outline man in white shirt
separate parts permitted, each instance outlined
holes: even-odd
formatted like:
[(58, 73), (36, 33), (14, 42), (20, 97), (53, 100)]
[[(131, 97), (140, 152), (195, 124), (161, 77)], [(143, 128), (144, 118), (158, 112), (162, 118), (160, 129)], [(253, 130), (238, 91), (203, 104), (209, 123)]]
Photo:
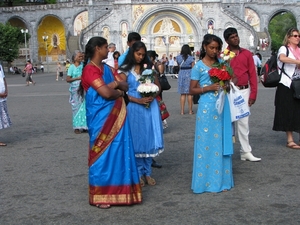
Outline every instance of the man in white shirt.
[(254, 53), (252, 53), (255, 67), (256, 67), (257, 71), (257, 75), (260, 76), (260, 71), (262, 62), (261, 61), (258, 55), (256, 53), (254, 56)]
[(169, 74), (173, 74), (174, 61), (172, 55), (170, 55), (169, 64), (168, 63), (169, 69)]
[(101, 62), (105, 63), (111, 67), (115, 68), (114, 67), (114, 62), (113, 53), (114, 53), (116, 49), (116, 45), (114, 43), (110, 43), (108, 46), (108, 50), (109, 50), (108, 54), (107, 59), (106, 59)]

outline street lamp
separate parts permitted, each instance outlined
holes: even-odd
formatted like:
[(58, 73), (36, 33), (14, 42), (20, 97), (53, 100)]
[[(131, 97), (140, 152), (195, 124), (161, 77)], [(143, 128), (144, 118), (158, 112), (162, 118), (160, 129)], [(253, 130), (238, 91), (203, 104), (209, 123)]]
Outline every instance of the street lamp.
[(21, 29), (21, 32), (24, 33), (25, 37), (25, 49), (26, 61), (27, 63), (27, 46), (26, 33), (28, 33), (28, 29)]
[(43, 39), (45, 43), (46, 57), (47, 71), (48, 74), (49, 72), (48, 57), (48, 45), (47, 44), (48, 36), (42, 36)]

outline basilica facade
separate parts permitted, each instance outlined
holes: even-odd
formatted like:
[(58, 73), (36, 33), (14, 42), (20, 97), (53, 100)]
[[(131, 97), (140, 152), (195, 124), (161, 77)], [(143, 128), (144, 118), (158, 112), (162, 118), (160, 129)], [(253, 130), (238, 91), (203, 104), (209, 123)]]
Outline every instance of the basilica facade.
[(142, 40), (146, 45), (148, 50), (154, 50), (159, 54), (175, 55), (179, 54), (182, 44), (188, 44), (195, 53), (200, 49), (202, 39), (205, 34), (209, 33), (217, 35), (223, 39), (223, 31), (228, 27), (236, 27), (241, 38), (241, 46), (251, 50), (269, 52), (270, 38), (267, 28), (270, 21), (275, 15), (284, 12), (291, 12), (299, 23), (300, 19), (297, 13), (299, 6), (297, 0), (286, 0), (284, 4), (276, 0), (202, 0), (113, 0), (75, 0), (68, 2), (63, 1), (53, 5), (33, 5), (13, 7), (0, 7), (0, 23), (8, 22), (12, 25), (28, 30), (31, 37), (27, 45), (20, 49), (20, 56), (24, 55), (24, 51), (35, 62), (53, 62), (62, 61), (71, 56), (73, 51), (78, 49), (84, 51), (84, 46), (92, 36), (103, 36), (110, 42), (116, 43), (118, 51), (123, 52), (127, 50), (127, 34), (133, 31), (140, 33)]

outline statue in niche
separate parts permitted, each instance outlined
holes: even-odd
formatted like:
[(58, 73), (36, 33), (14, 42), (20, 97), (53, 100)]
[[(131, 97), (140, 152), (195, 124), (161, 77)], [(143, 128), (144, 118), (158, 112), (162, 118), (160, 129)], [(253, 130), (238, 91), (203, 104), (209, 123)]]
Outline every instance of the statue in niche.
[(57, 48), (58, 46), (58, 38), (56, 34), (53, 34), (52, 39), (52, 44), (54, 48)]
[(209, 34), (213, 34), (214, 32), (214, 24), (213, 20), (209, 20), (208, 23), (208, 29), (207, 33)]

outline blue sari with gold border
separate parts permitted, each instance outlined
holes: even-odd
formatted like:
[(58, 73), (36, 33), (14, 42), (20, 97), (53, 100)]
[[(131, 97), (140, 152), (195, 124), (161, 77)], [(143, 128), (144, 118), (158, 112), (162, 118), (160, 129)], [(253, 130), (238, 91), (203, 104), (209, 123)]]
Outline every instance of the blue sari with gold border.
[(103, 72), (98, 68), (88, 64), (84, 69), (82, 80), (83, 84), (86, 84), (86, 78), (88, 80), (91, 73), (99, 73), (99, 79), (92, 81), (93, 85), (87, 88), (85, 97), (86, 103), (86, 112), (88, 129), (90, 138), (89, 143), (89, 202), (93, 205), (99, 204), (122, 205), (128, 205), (140, 203), (142, 198), (141, 189), (134, 154), (133, 146), (127, 116), (126, 106), (122, 97), (115, 100), (108, 100), (99, 95), (96, 90), (97, 88), (114, 81), (114, 77), (109, 67), (104, 66)]

